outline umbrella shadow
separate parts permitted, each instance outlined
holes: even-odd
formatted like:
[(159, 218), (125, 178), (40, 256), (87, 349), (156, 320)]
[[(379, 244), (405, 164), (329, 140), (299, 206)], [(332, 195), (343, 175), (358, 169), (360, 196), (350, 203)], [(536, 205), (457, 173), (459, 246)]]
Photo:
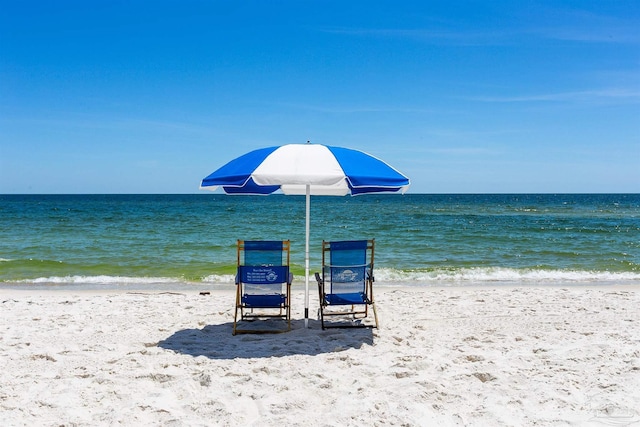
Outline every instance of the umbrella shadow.
[(310, 328), (304, 328), (304, 320), (292, 320), (292, 331), (276, 334), (244, 334), (232, 335), (233, 323), (226, 323), (215, 325), (208, 325), (201, 329), (185, 329), (177, 331), (157, 344), (158, 347), (194, 357), (203, 356), (208, 358), (221, 360), (243, 358), (258, 358), (281, 357), (296, 355), (316, 355), (347, 350), (351, 348), (360, 348), (364, 345), (373, 345), (374, 334), (371, 328), (332, 329), (322, 330), (318, 321), (310, 321)]

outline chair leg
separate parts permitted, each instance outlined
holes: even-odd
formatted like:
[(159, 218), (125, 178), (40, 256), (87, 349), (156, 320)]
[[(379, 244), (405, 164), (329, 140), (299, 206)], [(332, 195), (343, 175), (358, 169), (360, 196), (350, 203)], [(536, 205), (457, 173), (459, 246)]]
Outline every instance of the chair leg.
[(324, 313), (322, 303), (321, 304), (319, 310), (320, 319), (321, 323), (321, 327), (323, 331), (325, 329), (324, 318)]
[[(236, 291), (236, 300), (234, 317), (233, 332), (232, 334), (235, 336), (237, 332), (237, 323), (238, 313), (239, 307), (241, 311), (242, 309), (240, 306), (240, 290), (239, 286), (237, 286)], [(241, 313), (241, 319), (242, 317), (242, 311)]]
[(237, 321), (238, 308), (236, 305), (234, 317), (233, 329), (233, 333), (234, 337), (236, 335)]

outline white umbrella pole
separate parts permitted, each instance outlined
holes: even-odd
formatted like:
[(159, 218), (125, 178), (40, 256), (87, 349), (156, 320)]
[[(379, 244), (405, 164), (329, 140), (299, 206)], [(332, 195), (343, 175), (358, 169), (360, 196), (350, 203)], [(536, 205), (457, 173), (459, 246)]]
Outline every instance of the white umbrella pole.
[(305, 328), (308, 328), (309, 310), (309, 249), (310, 227), (310, 185), (306, 185), (306, 220), (305, 224), (306, 230), (305, 253)]

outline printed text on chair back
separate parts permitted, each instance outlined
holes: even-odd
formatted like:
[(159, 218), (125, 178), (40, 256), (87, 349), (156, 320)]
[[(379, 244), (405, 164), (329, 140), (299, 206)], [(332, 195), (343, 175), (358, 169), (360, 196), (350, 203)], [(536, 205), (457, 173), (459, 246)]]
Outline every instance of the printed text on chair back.
[(289, 266), (279, 266), (240, 266), (239, 271), (240, 279), (243, 283), (248, 284), (265, 285), (286, 283), (289, 275)]

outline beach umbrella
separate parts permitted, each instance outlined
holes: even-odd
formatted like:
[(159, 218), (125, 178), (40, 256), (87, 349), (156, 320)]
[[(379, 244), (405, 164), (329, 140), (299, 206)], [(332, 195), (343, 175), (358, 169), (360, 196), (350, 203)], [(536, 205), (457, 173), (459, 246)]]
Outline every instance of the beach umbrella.
[(305, 144), (289, 144), (258, 149), (245, 154), (224, 165), (202, 180), (200, 189), (216, 190), (219, 186), (228, 194), (266, 195), (279, 191), (287, 195), (306, 195), (305, 248), (305, 327), (308, 327), (309, 291), (309, 245), (310, 195), (328, 195), (337, 196), (373, 193), (405, 193), (410, 183), (408, 178), (381, 160), (361, 151), (339, 147), (307, 143)]

